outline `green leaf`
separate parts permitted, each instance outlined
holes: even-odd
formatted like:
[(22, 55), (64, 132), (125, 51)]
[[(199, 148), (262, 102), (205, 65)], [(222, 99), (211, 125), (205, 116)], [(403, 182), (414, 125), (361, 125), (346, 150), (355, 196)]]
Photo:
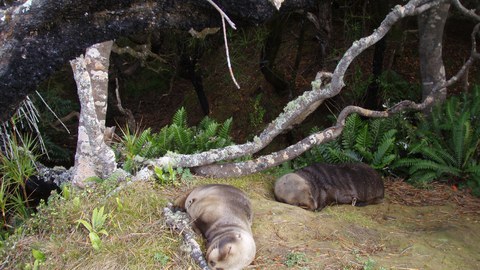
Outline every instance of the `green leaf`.
[(93, 230), (92, 226), (88, 221), (81, 219), (75, 221), (80, 224), (81, 224), (90, 232), (94, 231)]
[(45, 254), (39, 250), (35, 249), (32, 249), (32, 254), (34, 258), (40, 262), (45, 262), (46, 258)]
[(89, 234), (89, 238), (91, 242), (92, 246), (96, 251), (100, 250), (102, 243), (100, 238), (97, 233), (93, 232), (90, 232)]
[(172, 119), (172, 125), (175, 125), (184, 129), (188, 128), (187, 127), (187, 115), (186, 111), (184, 107), (181, 107), (174, 115)]

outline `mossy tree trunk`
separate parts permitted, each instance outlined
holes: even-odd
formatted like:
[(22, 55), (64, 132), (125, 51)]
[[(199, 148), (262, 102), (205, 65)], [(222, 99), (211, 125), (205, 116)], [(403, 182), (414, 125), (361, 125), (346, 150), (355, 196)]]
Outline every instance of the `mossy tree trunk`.
[(77, 84), (77, 89), (81, 107), (78, 131), (77, 149), (75, 157), (75, 162), (72, 182), (79, 186), (84, 186), (85, 179), (96, 176), (101, 178), (105, 178), (112, 174), (116, 168), (115, 156), (113, 150), (107, 146), (104, 140), (105, 124), (105, 120), (107, 108), (108, 90), (108, 78), (109, 58), (113, 41), (102, 42), (87, 48), (85, 56), (80, 56), (70, 62), (74, 73), (74, 77)]

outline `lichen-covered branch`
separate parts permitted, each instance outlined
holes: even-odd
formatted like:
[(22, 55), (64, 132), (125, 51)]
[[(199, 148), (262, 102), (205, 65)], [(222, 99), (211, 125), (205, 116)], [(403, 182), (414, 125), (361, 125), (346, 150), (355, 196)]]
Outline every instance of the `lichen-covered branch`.
[[(276, 136), (302, 121), (321, 104), (324, 100), (332, 97), (338, 94), (344, 86), (343, 78), (347, 69), (354, 59), (361, 53), (381, 39), (390, 30), (394, 23), (407, 16), (411, 16), (418, 15), (420, 11), (425, 11), (427, 7), (431, 7), (443, 2), (445, 0), (429, 1), (412, 0), (404, 6), (397, 5), (386, 17), (379, 27), (370, 35), (355, 42), (346, 52), (338, 64), (333, 74), (318, 72), (316, 79), (312, 83), (312, 89), (287, 104), (283, 111), (275, 120), (271, 122), (263, 132), (251, 142), (239, 145), (231, 146), (221, 149), (216, 149), (197, 154), (189, 155), (183, 155), (170, 153), (158, 159), (146, 162), (147, 164), (162, 167), (169, 165), (176, 167), (195, 167), (208, 165), (220, 161), (234, 159), (255, 153), (267, 146)], [(325, 82), (331, 78), (331, 83), (327, 86)]]
[(192, 229), (191, 225), (191, 220), (187, 213), (179, 211), (173, 212), (172, 209), (172, 204), (169, 203), (163, 210), (164, 218), (165, 216), (166, 223), (172, 230), (177, 232), (183, 236), (184, 242), (188, 248), (190, 255), (199, 266), (202, 269), (206, 270), (210, 270), (206, 262), (202, 252), (199, 245), (194, 238), (195, 234)]
[(434, 100), (433, 96), (429, 96), (420, 104), (410, 101), (403, 101), (394, 106), (390, 109), (385, 111), (375, 111), (356, 106), (348, 106), (343, 109), (339, 115), (335, 126), (330, 127), (322, 131), (313, 134), (305, 138), (299, 142), (280, 151), (251, 160), (244, 162), (221, 164), (214, 164), (193, 168), (193, 172), (198, 175), (221, 178), (222, 177), (230, 177), (246, 175), (262, 171), (279, 165), (284, 162), (291, 160), (311, 149), (313, 146), (322, 144), (334, 140), (340, 136), (345, 125), (345, 121), (348, 116), (353, 113), (372, 118), (388, 117), (393, 114), (408, 110), (420, 110), (432, 104)]
[[(354, 112), (366, 117), (388, 117), (393, 114), (408, 110), (423, 110), (431, 106), (435, 102), (439, 92), (457, 81), (462, 77), (475, 60), (480, 59), (480, 55), (476, 52), (476, 38), (480, 28), (480, 24), (477, 24), (472, 33), (472, 48), (470, 57), (455, 75), (447, 81), (443, 80), (443, 83), (436, 85), (429, 94), (424, 99), (422, 103), (417, 103), (407, 100), (398, 103), (385, 111), (374, 111), (355, 106), (349, 106), (343, 109), (339, 115), (336, 125), (309, 136), (296, 144), (278, 152), (245, 162), (222, 164), (214, 164), (198, 167), (193, 170), (196, 174), (215, 177), (225, 177), (238, 176), (258, 172), (278, 165), (294, 158), (316, 145), (330, 141), (338, 137), (341, 133), (344, 127), (346, 118)], [(418, 14), (414, 10), (411, 14)]]

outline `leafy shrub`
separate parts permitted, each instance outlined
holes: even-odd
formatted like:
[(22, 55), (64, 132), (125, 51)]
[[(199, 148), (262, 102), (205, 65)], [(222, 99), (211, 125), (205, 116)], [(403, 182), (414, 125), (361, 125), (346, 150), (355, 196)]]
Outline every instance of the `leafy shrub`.
[(148, 158), (152, 158), (165, 155), (169, 151), (184, 154), (189, 154), (201, 152), (217, 148), (221, 148), (232, 144), (232, 139), (230, 135), (232, 124), (232, 118), (227, 119), (223, 124), (218, 123), (207, 116), (200, 122), (198, 126), (189, 127), (187, 124), (187, 115), (186, 111), (182, 106), (175, 114), (172, 119), (172, 124), (164, 127), (157, 133), (152, 133), (149, 128), (140, 132), (139, 130), (133, 133), (126, 129), (123, 133), (123, 137), (121, 143), (116, 147), (118, 155), (122, 156), (124, 163), (123, 168), (127, 171), (137, 171), (134, 160), (136, 156), (140, 156)]
[(430, 116), (426, 117), (419, 116), (420, 120), (416, 135), (408, 149), (408, 157), (399, 161), (394, 165), (398, 167), (407, 167), (410, 175), (410, 180), (419, 185), (424, 185), (436, 180), (453, 180), (464, 184), (471, 188), (475, 195), (480, 196), (480, 166), (479, 162), (480, 154), (479, 148), (480, 142), (480, 86), (473, 87), (472, 94), (465, 94), (461, 97), (451, 97), (443, 104), (434, 107)]
[(172, 119), (172, 124), (168, 126), (163, 127), (160, 132), (152, 136), (152, 144), (153, 150), (148, 157), (161, 156), (170, 151), (183, 154), (188, 154), (195, 153), (217, 148), (221, 148), (232, 144), (232, 140), (229, 134), (230, 134), (232, 123), (232, 118), (227, 119), (222, 125), (207, 116), (201, 121), (197, 127), (188, 127), (187, 122), (187, 115), (186, 111), (182, 106), (175, 114)]
[(345, 126), (341, 136), (337, 139), (331, 142), (314, 147), (303, 156), (294, 162), (294, 167), (299, 168), (315, 162), (339, 163), (358, 162), (362, 162), (370, 165), (376, 169), (386, 169), (398, 156), (398, 145), (396, 137), (397, 133), (396, 126), (400, 117), (383, 118), (364, 120), (357, 114), (353, 114), (347, 118)]

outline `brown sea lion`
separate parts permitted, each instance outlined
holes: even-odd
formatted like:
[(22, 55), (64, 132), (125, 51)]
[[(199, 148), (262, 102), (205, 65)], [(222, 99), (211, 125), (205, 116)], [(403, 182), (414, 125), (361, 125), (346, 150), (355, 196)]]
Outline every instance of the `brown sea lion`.
[(238, 270), (247, 266), (253, 261), (256, 252), (256, 248), (251, 229), (253, 215), (250, 202), (245, 193), (238, 189), (229, 185), (213, 184), (198, 187), (181, 197), (175, 201), (175, 206), (185, 209), (193, 221), (196, 231), (200, 231), (207, 240), (207, 246), (206, 258), (210, 267), (215, 270)]
[(362, 163), (341, 164), (337, 165), (317, 163), (301, 169), (294, 173), (290, 173), (283, 176), (276, 180), (274, 188), (275, 197), (278, 201), (297, 206), (311, 210), (321, 210), (326, 206), (332, 204), (352, 204), (358, 206), (362, 206), (370, 204), (380, 203), (384, 197), (384, 184), (382, 178), (374, 169), (367, 165)]

